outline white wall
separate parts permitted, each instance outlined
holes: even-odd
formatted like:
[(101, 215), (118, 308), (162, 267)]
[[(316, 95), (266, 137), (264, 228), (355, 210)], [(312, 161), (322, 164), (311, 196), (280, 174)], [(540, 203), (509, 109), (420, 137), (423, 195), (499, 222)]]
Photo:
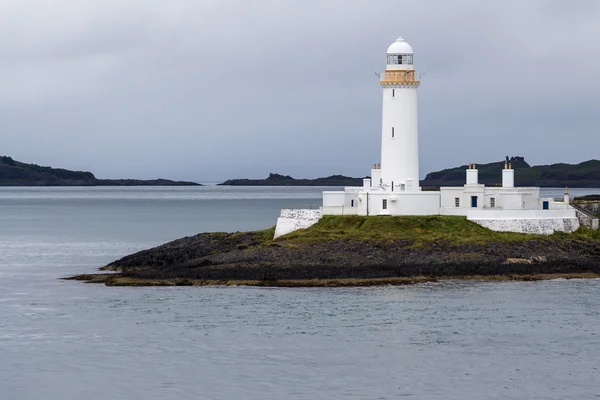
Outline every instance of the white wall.
[[(361, 204), (357, 195), (363, 188), (345, 188), (345, 191), (329, 191), (323, 192), (323, 204), (322, 211), (323, 215), (354, 215), (361, 214)], [(366, 214), (365, 210), (364, 214)]]
[(458, 187), (444, 187), (440, 189), (441, 197), (441, 206), (447, 208), (456, 208), (455, 203), (456, 198), (460, 199), (460, 208), (467, 209), (471, 209), (471, 196), (476, 196), (478, 199), (477, 204), (477, 208), (482, 208), (486, 205), (485, 192), (485, 187), (482, 185), (470, 185), (472, 186)]
[(574, 209), (539, 210), (504, 210), (500, 209), (490, 210), (491, 209), (482, 210), (472, 209), (468, 211), (467, 218), (472, 221), (492, 230), (497, 231), (538, 234), (550, 235), (556, 231), (567, 232), (572, 232), (578, 229), (580, 225)]
[(323, 191), (323, 207), (332, 207), (330, 206), (336, 207), (345, 206), (346, 193), (343, 191)]
[(549, 235), (557, 231), (564, 232), (573, 232), (580, 227), (578, 218), (541, 218), (537, 219), (533, 218), (529, 219), (493, 219), (489, 218), (483, 219), (468, 219), (487, 228), (495, 231), (508, 232)]
[(523, 209), (523, 202), (522, 197), (520, 193), (512, 192), (505, 193), (499, 193), (499, 203), (501, 208), (509, 210), (519, 210)]
[[(439, 192), (430, 192), (400, 193), (387, 191), (381, 192), (369, 193), (369, 210), (368, 215), (435, 215), (439, 214), (440, 200)], [(366, 204), (366, 194), (360, 194), (361, 204)], [(387, 199), (387, 210), (383, 210), (383, 200)]]
[[(440, 187), (441, 199), (441, 207), (450, 208), (455, 208), (455, 198), (460, 198), (460, 209), (465, 207), (463, 199), (463, 195), (464, 189), (463, 187)], [(470, 202), (468, 206), (470, 207)]]
[(468, 210), (467, 215), (468, 219), (513, 219), (517, 218), (522, 219), (541, 219), (564, 218), (576, 218), (575, 210), (571, 208), (572, 209), (540, 210), (517, 210), (495, 209), (472, 209)]
[(443, 187), (440, 189), (441, 193), (441, 206), (445, 208), (455, 208), (455, 198), (460, 198), (460, 208), (466, 208), (471, 209), (471, 196), (478, 196), (478, 204), (477, 209), (487, 208), (491, 208), (491, 198), (495, 199), (495, 208), (517, 210), (525, 209), (538, 210), (542, 209), (542, 203), (539, 198), (539, 188), (514, 188), (492, 187), (486, 187), (482, 185), (466, 185), (463, 187)]
[(277, 223), (274, 238), (282, 236), (297, 230), (307, 228), (315, 224), (320, 220), (322, 215), (320, 210), (306, 209), (282, 209), (280, 216), (277, 221)]

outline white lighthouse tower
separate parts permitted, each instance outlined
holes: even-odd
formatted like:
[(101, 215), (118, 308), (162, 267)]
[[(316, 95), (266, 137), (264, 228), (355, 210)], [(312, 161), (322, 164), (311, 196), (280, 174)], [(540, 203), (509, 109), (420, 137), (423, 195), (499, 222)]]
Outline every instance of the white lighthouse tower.
[(498, 172), (498, 178), (503, 184), (489, 187), (479, 182), (477, 166), (471, 162), (466, 170), (466, 184), (461, 186), (421, 189), (419, 179), (419, 163), (417, 105), (417, 92), (420, 82), (415, 70), (413, 49), (404, 39), (399, 38), (387, 48), (386, 70), (380, 76), (380, 84), (383, 90), (381, 163), (375, 163), (371, 172), (371, 177), (362, 179), (362, 186), (343, 187), (345, 190), (323, 191), (323, 206), (319, 209), (294, 209), (282, 210), (276, 226), (275, 237), (311, 226), (327, 215), (396, 216), (442, 215), (449, 216), (464, 216), (469, 220), (493, 230), (527, 233), (550, 234), (556, 231), (571, 232), (579, 228), (580, 224), (575, 210), (569, 203), (568, 195), (560, 202), (540, 197), (540, 187), (518, 187), (514, 185), (515, 172), (508, 161)]
[(381, 85), (383, 89), (382, 132), (381, 159), (381, 178), (379, 183), (385, 190), (415, 192), (419, 191), (419, 165), (417, 107), (417, 92), (420, 82), (415, 74), (413, 49), (403, 38), (399, 38), (387, 49), (387, 62), (386, 71), (381, 74)]

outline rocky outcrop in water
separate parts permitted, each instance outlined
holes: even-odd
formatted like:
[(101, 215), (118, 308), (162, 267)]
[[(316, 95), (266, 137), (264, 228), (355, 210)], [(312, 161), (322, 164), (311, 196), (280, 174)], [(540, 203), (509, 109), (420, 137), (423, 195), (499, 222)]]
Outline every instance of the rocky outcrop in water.
[(567, 274), (589, 272), (600, 274), (600, 241), (569, 238), (553, 238), (530, 240), (519, 242), (498, 242), (482, 244), (454, 244), (447, 241), (435, 241), (423, 246), (408, 240), (365, 240), (341, 239), (317, 241), (304, 244), (282, 240), (265, 240), (264, 233), (204, 233), (191, 237), (183, 238), (152, 249), (142, 251), (113, 262), (102, 269), (119, 272), (99, 280), (99, 275), (82, 275), (78, 279), (117, 284), (119, 279), (128, 278), (138, 280), (161, 282), (176, 280), (180, 282), (191, 282), (195, 280), (222, 281), (256, 281), (269, 282), (285, 280), (368, 279), (411, 277), (484, 276), (518, 274), (524, 275), (547, 274)]

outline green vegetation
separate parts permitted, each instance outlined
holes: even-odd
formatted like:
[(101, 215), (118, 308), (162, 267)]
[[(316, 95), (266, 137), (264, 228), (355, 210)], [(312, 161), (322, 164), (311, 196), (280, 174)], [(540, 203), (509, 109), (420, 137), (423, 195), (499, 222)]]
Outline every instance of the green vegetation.
[(558, 232), (551, 236), (559, 238), (560, 237), (570, 238), (578, 240), (584, 240), (588, 239), (596, 241), (600, 241), (600, 230), (592, 230), (582, 227), (581, 226), (578, 230), (570, 234)]
[(289, 243), (296, 243), (337, 239), (374, 240), (382, 241), (399, 240), (408, 240), (417, 245), (440, 241), (446, 241), (458, 244), (468, 243), (511, 242), (543, 238), (546, 236), (513, 233), (495, 232), (469, 221), (464, 217), (446, 216), (324, 216), (318, 223), (307, 229), (296, 231), (277, 239), (280, 241), (284, 240)]
[[(485, 244), (495, 242), (523, 242), (532, 240), (559, 239), (565, 237), (582, 240), (590, 239), (600, 241), (600, 231), (594, 231), (582, 228), (575, 232), (570, 234), (558, 232), (550, 236), (507, 232), (496, 232), (469, 221), (465, 217), (449, 216), (324, 216), (318, 223), (309, 228), (293, 232), (272, 241), (266, 240), (264, 244), (283, 242), (290, 245), (341, 239), (389, 241), (396, 240), (405, 240), (410, 241), (417, 246), (443, 241), (455, 244)], [(272, 237), (272, 229), (261, 232), (262, 237)]]

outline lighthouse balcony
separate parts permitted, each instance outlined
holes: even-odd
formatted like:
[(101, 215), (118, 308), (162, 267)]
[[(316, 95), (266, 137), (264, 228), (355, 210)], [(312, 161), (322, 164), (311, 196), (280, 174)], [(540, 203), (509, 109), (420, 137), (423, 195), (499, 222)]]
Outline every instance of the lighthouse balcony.
[(414, 70), (407, 71), (389, 71), (385, 72), (380, 75), (380, 83), (383, 85), (393, 85), (397, 84), (408, 85), (418, 85), (421, 83), (415, 75), (416, 75)]

